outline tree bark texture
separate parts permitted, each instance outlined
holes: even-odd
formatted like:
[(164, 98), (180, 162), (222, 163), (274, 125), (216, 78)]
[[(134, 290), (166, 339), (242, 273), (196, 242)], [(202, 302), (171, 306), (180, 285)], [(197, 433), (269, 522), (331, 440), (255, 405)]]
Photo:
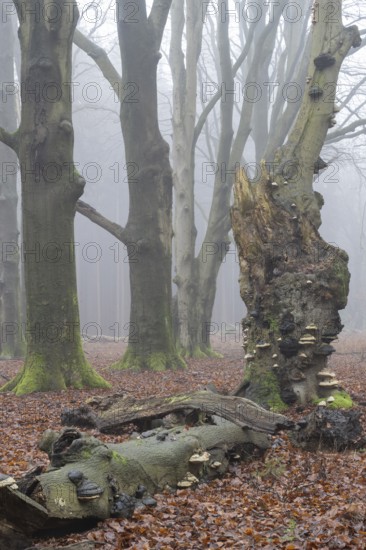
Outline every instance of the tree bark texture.
[[(142, 433), (139, 437), (119, 444), (107, 444), (74, 428), (67, 428), (60, 433), (48, 430), (44, 433), (39, 446), (50, 457), (50, 466), (45, 472), (43, 467), (37, 468), (18, 481), (16, 487), (10, 482), (0, 480), (0, 514), (3, 519), (0, 523), (0, 528), (7, 532), (17, 526), (18, 531), (29, 535), (36, 532), (53, 528), (75, 528), (83, 526), (87, 520), (105, 519), (112, 516), (127, 516), (123, 503), (130, 502), (132, 509), (128, 513), (132, 514), (141, 484), (151, 494), (166, 488), (193, 487), (200, 481), (213, 479), (227, 470), (230, 460), (250, 457), (256, 449), (264, 452), (270, 445), (269, 435), (282, 428), (289, 428), (293, 425), (286, 417), (267, 411), (245, 399), (222, 396), (206, 391), (158, 399), (134, 400), (116, 395), (103, 399), (91, 398), (101, 430), (117, 433), (127, 423), (164, 416), (175, 411), (198, 409), (211, 416), (210, 423), (199, 422), (196, 426), (190, 427), (178, 424), (169, 429), (162, 427)], [(88, 483), (83, 493), (75, 477)], [(77, 421), (78, 410), (73, 411), (73, 420)], [(66, 411), (62, 418), (70, 417), (70, 411)]]
[(342, 328), (338, 311), (344, 308), (347, 301), (349, 278), (347, 253), (323, 241), (318, 231), (322, 197), (312, 189), (314, 169), (328, 130), (334, 123), (334, 105), (336, 84), (341, 64), (351, 46), (360, 45), (357, 27), (344, 28), (340, 17), (342, 4), (339, 0), (332, 3), (338, 16), (336, 22), (329, 15), (329, 3), (320, 1), (313, 18), (311, 53), (305, 89), (298, 116), (286, 144), (276, 152), (274, 163), (262, 162), (259, 181), (252, 182), (242, 170), (235, 181), (235, 199), (232, 211), (232, 223), (240, 260), (240, 281), (241, 295), (248, 308), (248, 315), (243, 322), (245, 358), (245, 378), (248, 382), (245, 395), (263, 405), (279, 409), (292, 402), (307, 402), (320, 396), (328, 397), (340, 384), (326, 368), (327, 358), (335, 349), (330, 345)]
[[(3, 357), (14, 357), (21, 356), (23, 352), (20, 307), (20, 263), (17, 212), (18, 197), (17, 192), (17, 182), (18, 164), (15, 152), (5, 145), (0, 144), (0, 159), (1, 181), (0, 204), (0, 231), (2, 247), (0, 266), (0, 311), (1, 345), (0, 352)], [(3, 84), (3, 96), (0, 105), (0, 123), (7, 132), (15, 132), (17, 128), (17, 103), (15, 91), (14, 58), (13, 43), (15, 36), (12, 17), (6, 16), (1, 23), (0, 44), (0, 80)]]
[(21, 70), (21, 122), (18, 134), (18, 154), (21, 168), (23, 236), (22, 249), (24, 265), (26, 296), (26, 334), (27, 350), (24, 368), (16, 378), (4, 386), (2, 390), (13, 390), (17, 395), (37, 391), (59, 390), (68, 387), (108, 387), (108, 385), (87, 363), (82, 350), (81, 343), (75, 267), (73, 226), (77, 199), (81, 196), (85, 182), (74, 169), (73, 158), (73, 131), (71, 113), (71, 75), (71, 57), (72, 39), (78, 16), (76, 2), (69, 3), (33, 0), (15, 2), (20, 23), (19, 33), (22, 57)]
[(148, 17), (145, 0), (137, 1), (138, 10), (133, 21), (123, 15), (128, 9), (128, 0), (121, 0), (118, 4), (120, 16), (118, 28), (122, 62), (122, 85), (121, 122), (127, 163), (133, 163), (137, 168), (136, 173), (130, 173), (128, 179), (130, 198), (129, 216), (125, 231), (129, 251), (131, 298), (130, 329), (128, 348), (122, 361), (118, 366), (126, 368), (143, 368), (155, 370), (181, 367), (185, 364), (176, 351), (172, 327), (171, 273), (172, 261), (172, 174), (169, 158), (169, 148), (159, 130), (157, 107), (157, 66), (161, 55), (159, 51), (164, 27), (172, 0), (161, 2), (155, 1)]

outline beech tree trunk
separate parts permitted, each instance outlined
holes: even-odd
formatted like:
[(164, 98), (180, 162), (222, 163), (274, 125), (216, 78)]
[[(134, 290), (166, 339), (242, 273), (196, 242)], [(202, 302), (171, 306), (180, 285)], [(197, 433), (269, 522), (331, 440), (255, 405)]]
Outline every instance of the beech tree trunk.
[[(2, 247), (0, 263), (0, 313), (1, 341), (0, 352), (3, 357), (18, 357), (22, 355), (23, 350), (20, 309), (20, 262), (17, 214), (18, 197), (17, 192), (17, 174), (18, 170), (16, 153), (6, 146), (0, 143), (1, 192), (0, 197), (0, 231)], [(9, 15), (4, 17), (1, 23), (0, 42), (0, 80), (3, 84), (4, 88), (3, 98), (0, 104), (0, 122), (8, 132), (14, 132), (17, 127), (16, 98), (14, 82), (14, 59), (13, 42), (15, 38), (12, 19)]]
[(232, 224), (240, 258), (241, 294), (249, 312), (243, 323), (244, 333), (246, 396), (263, 405), (277, 409), (296, 401), (304, 403), (323, 396), (328, 397), (339, 385), (334, 375), (326, 370), (327, 358), (334, 350), (330, 344), (337, 336), (342, 327), (338, 311), (344, 308), (347, 301), (349, 278), (347, 253), (324, 242), (318, 231), (322, 196), (312, 190), (314, 169), (328, 130), (335, 122), (335, 88), (341, 64), (351, 46), (357, 47), (360, 43), (357, 27), (343, 28), (341, 18), (342, 1), (337, 0), (332, 5), (339, 19), (336, 23), (329, 15), (329, 3), (321, 0), (313, 15), (312, 43), (305, 90), (297, 120), (285, 146), (278, 150), (273, 163), (262, 163), (260, 181), (253, 184), (242, 170), (235, 183), (235, 199), (232, 211)]
[[(218, 356), (212, 350), (210, 340), (212, 329), (211, 322), (216, 293), (217, 277), (230, 246), (230, 202), (236, 164), (240, 162), (249, 134), (254, 103), (246, 101), (244, 93), (239, 125), (234, 140), (233, 123), (234, 94), (228, 92), (235, 89), (234, 77), (246, 59), (251, 48), (253, 52), (251, 63), (244, 79), (249, 86), (258, 79), (258, 70), (269, 62), (275, 45), (277, 29), (285, 0), (281, 0), (280, 5), (274, 12), (270, 23), (265, 24), (264, 12), (267, 8), (263, 5), (263, 18), (248, 26), (246, 43), (236, 61), (232, 64), (229, 31), (229, 18), (222, 19), (222, 13), (230, 9), (226, 0), (217, 12), (217, 78), (221, 85), (220, 90), (209, 100), (196, 123), (193, 108), (196, 104), (195, 89), (197, 81), (197, 62), (201, 47), (203, 8), (207, 9), (208, 3), (201, 5), (202, 16), (198, 17), (199, 3), (186, 2), (186, 18), (187, 48), (184, 56), (182, 45), (184, 22), (184, 2), (176, 2), (172, 9), (172, 33), (170, 55), (170, 62), (173, 78), (173, 139), (174, 181), (176, 196), (175, 229), (176, 275), (173, 281), (177, 284), (176, 317), (177, 338), (183, 353), (192, 356)], [(213, 196), (205, 235), (197, 256), (195, 251), (196, 233), (194, 222), (194, 201), (195, 153), (197, 141), (209, 114), (220, 99), (220, 132), (217, 153)]]
[[(195, 247), (197, 232), (195, 225), (195, 166), (194, 135), (196, 119), (197, 95), (197, 66), (201, 50), (204, 10), (208, 8), (204, 2), (196, 0), (173, 0), (171, 12), (172, 27), (169, 59), (173, 82), (173, 153), (175, 204), (174, 233), (176, 275), (173, 280), (177, 287), (176, 302), (176, 340), (182, 355), (197, 357), (204, 355), (200, 309), (200, 300), (199, 261), (196, 257)], [(186, 28), (187, 38), (185, 52), (183, 50), (183, 36)]]
[[(229, 212), (229, 199), (225, 200), (224, 193), (217, 191), (217, 187), (227, 187), (221, 181), (221, 173), (217, 178), (206, 239), (197, 257), (196, 254), (195, 202), (194, 198), (195, 170), (197, 83), (198, 60), (201, 50), (204, 15), (209, 3), (187, 0), (185, 12), (184, 2), (176, 0), (172, 7), (172, 33), (170, 51), (170, 63), (173, 79), (173, 151), (175, 202), (175, 227), (174, 225), (176, 273), (174, 280), (177, 287), (176, 306), (176, 335), (179, 347), (184, 355), (196, 357), (215, 356), (210, 344), (210, 325), (216, 290), (216, 281), (221, 261), (218, 257), (226, 244), (229, 225), (227, 222), (224, 232), (224, 239), (220, 238), (222, 230), (219, 220), (222, 216), (222, 212)], [(221, 166), (228, 165), (232, 136), (232, 119), (233, 97), (228, 100), (225, 96), (221, 103), (222, 125), (217, 163)], [(222, 21), (219, 15), (218, 22), (218, 35), (221, 71), (221, 77), (228, 86), (233, 86), (233, 79), (228, 32), (228, 19)], [(186, 23), (187, 43), (185, 54), (183, 50), (183, 32)], [(221, 199), (221, 203), (218, 212), (218, 203)]]
[(131, 15), (131, 2), (121, 0), (118, 4), (118, 25), (122, 64), (122, 80), (111, 63), (105, 51), (79, 32), (75, 32), (75, 43), (95, 61), (113, 88), (121, 103), (120, 115), (127, 164), (136, 168), (129, 171), (128, 178), (130, 197), (128, 224), (123, 228), (107, 219), (90, 206), (78, 201), (77, 210), (121, 240), (127, 247), (129, 254), (131, 298), (130, 328), (128, 349), (121, 361), (116, 364), (116, 368), (141, 368), (159, 370), (184, 366), (184, 362), (176, 350), (172, 322), (171, 272), (172, 262), (172, 174), (169, 159), (169, 148), (159, 131), (157, 108), (157, 66), (161, 56), (159, 52), (163, 32), (172, 0), (155, 0), (148, 17), (145, 0), (139, 0), (136, 4), (136, 13)]
[(32, 0), (20, 1), (15, 2), (20, 24), (22, 101), (21, 122), (17, 135), (10, 135), (2, 130), (0, 136), (18, 152), (21, 167), (23, 230), (23, 254), (25, 278), (27, 319), (26, 332), (27, 350), (24, 368), (15, 378), (3, 387), (3, 391), (12, 390), (18, 395), (35, 391), (59, 390), (68, 387), (105, 387), (109, 386), (88, 364), (82, 352), (76, 283), (73, 228), (76, 202), (83, 192), (85, 181), (77, 174), (73, 164), (73, 131), (71, 113), (71, 88), (66, 84), (71, 82), (71, 57), (72, 39), (78, 16), (76, 1), (68, 3)]
[(155, 1), (148, 17), (145, 0), (138, 0), (138, 10), (133, 20), (122, 15), (128, 12), (129, 0), (120, 0), (118, 4), (120, 16), (118, 27), (123, 70), (122, 83), (121, 122), (127, 163), (132, 163), (138, 168), (135, 174), (130, 173), (128, 179), (130, 198), (129, 216), (125, 231), (129, 245), (131, 300), (130, 329), (128, 348), (119, 366), (125, 368), (145, 368), (155, 370), (181, 367), (185, 364), (175, 349), (172, 324), (171, 274), (172, 260), (172, 174), (169, 158), (169, 148), (159, 130), (157, 106), (157, 66), (161, 55), (159, 51), (163, 32), (172, 0)]

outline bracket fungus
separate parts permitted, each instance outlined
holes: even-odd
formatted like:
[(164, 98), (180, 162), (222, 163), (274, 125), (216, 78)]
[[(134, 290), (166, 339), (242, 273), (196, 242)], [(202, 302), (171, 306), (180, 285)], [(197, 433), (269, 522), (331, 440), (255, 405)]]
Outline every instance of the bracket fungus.
[(320, 382), (319, 383), (319, 387), (322, 388), (331, 388), (338, 387), (340, 384), (341, 383), (337, 380), (324, 380)]
[(271, 347), (272, 346), (268, 343), (264, 342), (258, 342), (260, 343), (256, 344), (256, 348), (259, 349), (267, 349)]
[(211, 463), (210, 466), (210, 467), (214, 469), (218, 469), (222, 464), (222, 463), (218, 461), (215, 461)]
[(15, 479), (12, 477), (6, 474), (1, 474), (0, 472), (0, 488), (6, 487), (10, 487), (10, 488), (15, 490), (18, 489), (18, 486)]
[(314, 345), (316, 341), (316, 338), (312, 335), (307, 333), (302, 336), (301, 337), (299, 341), (299, 345), (304, 346), (310, 345)]
[(189, 472), (187, 472), (186, 476), (182, 480), (177, 483), (177, 487), (183, 488), (187, 488), (192, 486), (194, 484), (198, 483), (198, 478)]
[(190, 463), (203, 463), (208, 462), (210, 458), (210, 454), (208, 452), (204, 452), (199, 454), (197, 453), (192, 455), (189, 460)]
[(310, 89), (309, 92), (309, 96), (312, 98), (310, 99), (316, 100), (320, 98), (324, 93), (322, 89), (318, 84), (314, 84)]
[(313, 352), (317, 355), (327, 356), (330, 355), (335, 352), (335, 348), (332, 346), (328, 344), (322, 343), (319, 348), (318, 348)]
[(322, 53), (314, 59), (314, 63), (317, 69), (319, 70), (323, 70), (332, 66), (335, 64), (336, 60), (330, 53)]
[(321, 379), (318, 383), (319, 389), (324, 392), (323, 393), (327, 391), (332, 390), (337, 387), (340, 386), (340, 382), (336, 379), (336, 374), (328, 371), (320, 371), (317, 375), (317, 377)]
[(97, 484), (93, 482), (88, 480), (81, 471), (77, 470), (71, 470), (68, 474), (69, 480), (76, 486), (77, 498), (82, 501), (85, 500), (93, 500), (99, 498), (103, 494), (104, 490)]

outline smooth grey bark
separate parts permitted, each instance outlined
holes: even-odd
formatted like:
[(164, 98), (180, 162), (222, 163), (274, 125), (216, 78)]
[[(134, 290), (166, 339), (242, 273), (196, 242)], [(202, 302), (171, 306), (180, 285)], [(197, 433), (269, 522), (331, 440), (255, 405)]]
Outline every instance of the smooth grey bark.
[[(0, 352), (3, 357), (14, 357), (21, 356), (24, 351), (22, 336), (20, 306), (20, 273), (19, 232), (17, 216), (18, 197), (17, 192), (17, 180), (18, 166), (17, 157), (14, 151), (5, 145), (0, 144), (0, 168), (1, 172), (0, 191), (0, 239), (2, 245), (0, 263), (0, 342)], [(7, 132), (15, 132), (17, 128), (17, 98), (15, 92), (14, 57), (13, 44), (15, 39), (13, 21), (10, 16), (3, 16), (0, 26), (0, 81), (3, 85), (3, 93), (0, 105), (0, 123)]]
[[(280, 19), (281, 9), (276, 10), (272, 24), (265, 25), (264, 17), (249, 26), (247, 40), (237, 60), (232, 64), (229, 38), (227, 30), (228, 19), (222, 20), (219, 10), (217, 24), (218, 80), (221, 84), (220, 91), (212, 97), (198, 118), (192, 135), (189, 131), (193, 121), (190, 111), (185, 112), (188, 98), (195, 104), (195, 100), (187, 90), (188, 82), (193, 82), (193, 78), (189, 76), (197, 65), (197, 57), (186, 54), (185, 61), (181, 44), (184, 24), (184, 5), (178, 2), (172, 19), (173, 28), (170, 55), (174, 86), (173, 100), (174, 122), (173, 145), (175, 152), (173, 163), (175, 168), (176, 208), (175, 236), (176, 242), (176, 275), (174, 280), (177, 285), (177, 329), (179, 343), (184, 353), (195, 356), (212, 354), (210, 343), (211, 318), (216, 294), (216, 282), (219, 271), (230, 245), (230, 201), (235, 171), (241, 160), (251, 129), (253, 113), (260, 111), (262, 122), (264, 109), (244, 97), (238, 130), (233, 140), (233, 115), (234, 95), (229, 92), (234, 89), (234, 78), (245, 61), (249, 63), (243, 88), (258, 80), (259, 68), (269, 61), (275, 45), (277, 29)], [(215, 161), (216, 170), (213, 197), (204, 238), (197, 255), (195, 253), (196, 234), (194, 212), (193, 183), (197, 141), (209, 114), (221, 98), (219, 141)], [(195, 24), (196, 39), (201, 39), (202, 31)], [(188, 35), (191, 20), (187, 17), (186, 27)], [(285, 6), (288, 0), (282, 0), (280, 8)], [(254, 52), (247, 61), (251, 46)], [(201, 50), (196, 47), (196, 54)], [(257, 132), (263, 133), (260, 127)]]
[[(176, 339), (182, 355), (197, 356), (201, 353), (201, 343), (198, 337), (199, 323), (198, 300), (199, 292), (198, 263), (195, 257), (195, 247), (197, 232), (195, 224), (194, 179), (194, 157), (192, 149), (196, 119), (197, 99), (197, 66), (202, 44), (203, 12), (204, 2), (195, 0), (173, 0), (171, 12), (171, 21), (172, 27), (169, 59), (173, 81), (173, 152), (172, 157), (174, 169), (173, 177), (175, 194), (174, 236), (175, 252), (175, 267), (176, 275), (173, 280), (177, 287), (176, 304)], [(186, 25), (186, 53), (183, 52), (183, 36)]]
[[(163, 138), (159, 129), (157, 91), (157, 66), (161, 56), (159, 52), (164, 28), (171, 5), (171, 0), (155, 0), (148, 16), (145, 0), (139, 0), (137, 13), (134, 21), (121, 17), (118, 23), (118, 29), (122, 63), (121, 123), (127, 163), (134, 163), (139, 167), (136, 176), (128, 175), (130, 203), (128, 219), (125, 230), (128, 242), (132, 244), (136, 256), (130, 262), (131, 309), (130, 318), (130, 331), (128, 348), (121, 362), (117, 366), (125, 368), (145, 368), (155, 370), (182, 367), (184, 363), (176, 350), (172, 327), (172, 302), (171, 279), (172, 257), (172, 194), (173, 190), (172, 173), (169, 158), (169, 146)], [(120, 0), (118, 4), (120, 14), (125, 14), (128, 0)]]
[[(251, 133), (251, 126), (255, 102), (251, 101), (243, 94), (240, 116), (238, 127), (234, 137), (232, 127), (233, 105), (233, 96), (222, 94), (221, 105), (221, 124), (217, 162), (218, 171), (215, 176), (213, 197), (205, 236), (199, 253), (200, 261), (199, 267), (201, 284), (200, 289), (201, 314), (200, 325), (203, 329), (204, 344), (210, 347), (210, 325), (216, 292), (216, 281), (221, 266), (229, 249), (231, 224), (230, 215), (230, 205), (231, 195), (237, 169), (241, 162), (245, 146)], [(272, 22), (264, 27), (253, 39), (254, 50), (247, 73), (244, 89), (252, 83), (257, 81), (259, 69), (275, 46), (276, 36), (281, 10), (275, 12)], [(218, 38), (222, 78), (226, 90), (233, 89), (234, 83), (233, 78), (239, 67), (238, 59), (230, 72), (230, 47), (228, 33), (224, 31), (224, 25), (219, 18)], [(282, 0), (281, 7), (285, 5), (288, 0)]]
[(77, 211), (115, 236), (126, 245), (129, 255), (131, 298), (130, 331), (128, 349), (121, 361), (116, 364), (116, 368), (144, 368), (158, 370), (185, 366), (176, 350), (172, 326), (171, 271), (172, 235), (172, 174), (169, 159), (169, 147), (162, 137), (159, 129), (157, 109), (157, 66), (161, 55), (159, 51), (165, 25), (172, 0), (155, 0), (148, 16), (145, 0), (137, 2), (137, 11), (133, 18), (124, 16), (129, 12), (129, 3), (123, 0), (117, 4), (119, 40), (122, 60), (122, 79), (112, 65), (105, 51), (77, 31), (73, 41), (94, 60), (114, 90), (121, 103), (120, 118), (125, 147), (126, 161), (138, 167), (137, 173), (129, 174), (130, 207), (128, 220), (125, 229), (110, 221), (89, 205), (78, 200)]

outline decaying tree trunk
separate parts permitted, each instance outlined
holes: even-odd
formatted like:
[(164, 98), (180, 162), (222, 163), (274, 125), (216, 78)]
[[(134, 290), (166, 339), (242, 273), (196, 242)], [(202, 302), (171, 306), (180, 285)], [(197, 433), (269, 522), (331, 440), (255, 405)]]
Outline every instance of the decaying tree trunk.
[[(360, 42), (357, 27), (344, 28), (340, 18), (336, 21), (328, 16), (329, 2), (320, 1), (313, 16), (312, 45), (304, 95), (296, 122), (285, 146), (277, 152), (274, 164), (262, 162), (260, 182), (252, 183), (243, 171), (238, 176), (235, 183), (235, 199), (232, 211), (232, 224), (240, 259), (240, 279), (241, 295), (248, 308), (248, 314), (243, 323), (244, 333), (246, 396), (263, 405), (279, 410), (287, 403), (306, 402), (319, 396), (328, 396), (339, 384), (326, 369), (327, 358), (334, 350), (330, 344), (342, 329), (338, 310), (345, 308), (348, 293), (349, 273), (347, 267), (348, 256), (345, 252), (325, 242), (318, 233), (322, 197), (312, 189), (314, 169), (328, 130), (335, 122), (335, 88), (341, 64), (351, 46), (357, 47)], [(332, 5), (336, 14), (341, 14), (342, 2), (337, 0)]]
[(217, 415), (243, 428), (252, 429), (259, 432), (273, 433), (281, 427), (291, 427), (293, 423), (284, 416), (266, 410), (250, 400), (235, 396), (226, 396), (203, 390), (192, 393), (160, 398), (150, 398), (142, 400), (137, 400), (131, 397), (119, 395), (105, 398), (91, 398), (88, 402), (88, 406), (83, 406), (79, 409), (67, 410), (62, 413), (62, 424), (83, 427), (97, 428), (100, 432), (117, 434), (121, 432), (126, 424), (132, 423), (137, 424), (143, 424), (146, 419), (154, 419), (161, 418), (171, 413), (197, 411), (208, 416)]
[[(82, 526), (86, 520), (104, 519), (113, 516), (131, 517), (136, 504), (153, 505), (148, 493), (152, 494), (167, 487), (191, 487), (203, 479), (208, 480), (225, 473), (231, 458), (238, 459), (252, 455), (254, 449), (266, 450), (270, 445), (269, 435), (283, 427), (291, 427), (293, 423), (283, 416), (267, 411), (245, 399), (203, 391), (191, 394), (158, 399), (137, 400), (115, 396), (103, 399), (94, 398), (90, 401), (99, 417), (94, 413), (101, 430), (109, 432), (120, 432), (123, 425), (132, 422), (136, 423), (179, 411), (198, 410), (210, 417), (210, 422), (189, 428), (185, 425), (177, 425), (172, 428), (161, 427), (119, 444), (105, 444), (96, 438), (80, 432), (74, 427), (65, 429), (61, 434), (48, 429), (44, 434), (39, 447), (50, 455), (50, 467), (42, 473), (37, 469), (18, 482), (17, 488), (10, 479), (0, 480), (0, 516), (5, 519), (0, 524), (4, 530), (16, 526), (27, 535), (53, 528)], [(77, 424), (78, 410), (66, 412), (66, 416)], [(84, 423), (85, 410), (81, 410), (81, 416)]]
[(361, 411), (357, 410), (344, 411), (325, 408), (327, 407), (317, 407), (310, 415), (300, 422), (300, 429), (293, 433), (293, 440), (295, 444), (311, 451), (329, 450), (338, 451), (342, 451), (352, 449), (359, 449), (365, 446), (366, 441), (360, 421)]
[[(9, 538), (12, 533), (18, 542), (17, 550), (24, 548), (25, 537), (55, 529), (73, 529), (89, 527), (98, 520), (113, 517), (131, 517), (136, 506), (153, 506), (157, 503), (150, 495), (163, 489), (195, 487), (199, 481), (207, 481), (225, 473), (231, 460), (245, 459), (264, 451), (272, 445), (270, 435), (281, 429), (295, 429), (294, 443), (313, 449), (318, 447), (324, 436), (325, 447), (340, 450), (359, 444), (362, 433), (358, 412), (322, 411), (319, 407), (312, 415), (296, 424), (284, 416), (264, 409), (246, 399), (234, 396), (224, 396), (207, 391), (199, 391), (191, 394), (141, 400), (116, 395), (104, 398), (94, 397), (88, 400), (89, 405), (73, 410), (66, 410), (62, 416), (62, 422), (74, 425), (64, 429), (61, 433), (50, 430), (45, 431), (38, 447), (49, 455), (50, 465), (45, 471), (43, 466), (35, 468), (18, 481), (0, 474), (0, 533)], [(109, 433), (119, 433), (130, 423), (147, 426), (147, 422), (164, 416), (163, 425), (135, 435), (124, 443), (108, 444), (78, 430), (75, 425), (93, 427)], [(193, 420), (191, 411), (200, 412)]]

